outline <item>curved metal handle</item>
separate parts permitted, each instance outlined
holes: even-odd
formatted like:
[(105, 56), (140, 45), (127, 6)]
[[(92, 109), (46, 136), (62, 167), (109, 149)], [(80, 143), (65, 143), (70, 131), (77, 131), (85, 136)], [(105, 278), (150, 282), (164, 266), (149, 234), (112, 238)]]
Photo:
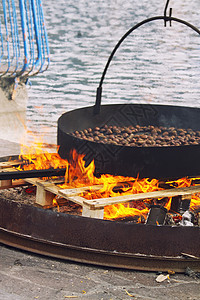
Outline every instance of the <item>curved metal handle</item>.
[(166, 3), (164, 11), (164, 16), (166, 16), (167, 8), (170, 0), (167, 0)]
[[(164, 17), (165, 17), (164, 21), (164, 25), (166, 28), (167, 18), (167, 10), (169, 3), (170, 0), (167, 0), (164, 11)], [(172, 8), (170, 8), (169, 15), (170, 18), (172, 15)], [(170, 22), (170, 27), (171, 25), (171, 20)]]
[(99, 85), (97, 89), (96, 96), (96, 102), (94, 106), (94, 110), (93, 113), (95, 114), (99, 114), (100, 112), (101, 100), (102, 90), (102, 86), (104, 78), (106, 74), (107, 70), (114, 55), (117, 50), (121, 44), (126, 38), (126, 37), (136, 29), (145, 24), (152, 21), (159, 20), (164, 20), (165, 27), (167, 22), (170, 22), (170, 26), (172, 21), (178, 22), (185, 25), (189, 27), (200, 35), (200, 30), (191, 24), (185, 21), (171, 16), (171, 12), (172, 10), (170, 8), (170, 14), (168, 17), (166, 14), (167, 9), (169, 2), (169, 0), (167, 0), (166, 6), (165, 7), (164, 16), (158, 16), (146, 19), (141, 22), (137, 24), (127, 31), (124, 35), (118, 42), (110, 55), (103, 72), (102, 75)]

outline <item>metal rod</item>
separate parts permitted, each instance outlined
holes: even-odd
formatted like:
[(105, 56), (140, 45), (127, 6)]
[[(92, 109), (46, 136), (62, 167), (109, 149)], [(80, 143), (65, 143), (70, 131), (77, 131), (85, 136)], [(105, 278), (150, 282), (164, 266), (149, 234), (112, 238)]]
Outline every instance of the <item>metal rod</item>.
[(62, 169), (50, 169), (34, 170), (18, 171), (0, 172), (0, 180), (5, 180), (18, 179), (29, 178), (46, 177), (59, 176), (63, 176), (65, 175), (66, 169), (64, 168), (60, 168)]
[(166, 17), (167, 8), (169, 3), (169, 0), (167, 0), (164, 11), (164, 16)]
[(117, 50), (122, 43), (127, 37), (129, 35), (135, 30), (141, 26), (147, 23), (157, 20), (164, 20), (165, 24), (168, 20), (170, 23), (170, 27), (172, 21), (180, 23), (187, 26), (193, 30), (198, 34), (200, 35), (200, 31), (198, 28), (191, 24), (181, 19), (172, 17), (171, 14), (172, 14), (172, 10), (170, 8), (169, 16), (166, 16), (166, 11), (168, 6), (169, 0), (168, 0), (165, 9), (164, 16), (157, 16), (143, 20), (143, 21), (137, 24), (127, 31), (118, 42), (111, 53), (106, 64), (101, 77), (98, 88), (97, 87), (96, 100), (94, 107), (94, 114), (99, 114), (100, 112), (101, 101), (102, 91), (102, 87), (105, 76), (109, 66)]

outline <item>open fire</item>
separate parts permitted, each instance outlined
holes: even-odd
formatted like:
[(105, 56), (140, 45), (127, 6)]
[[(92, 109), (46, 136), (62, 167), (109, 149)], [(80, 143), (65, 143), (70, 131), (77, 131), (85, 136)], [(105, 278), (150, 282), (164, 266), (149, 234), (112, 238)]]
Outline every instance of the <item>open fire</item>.
[[(74, 150), (69, 161), (62, 159), (55, 153), (45, 153), (41, 151), (31, 155), (23, 153), (14, 161), (5, 161), (0, 163), (1, 194), (0, 209), (0, 242), (21, 249), (54, 257), (101, 265), (132, 269), (162, 271), (171, 269), (177, 272), (183, 272), (188, 265), (192, 270), (200, 270), (199, 260), (200, 198), (200, 191), (199, 178), (186, 178), (170, 181), (159, 181), (155, 179), (114, 176), (108, 174), (100, 175), (95, 173), (95, 166), (93, 162), (89, 165), (85, 166), (84, 155), (78, 155)], [(49, 177), (49, 170), (54, 170), (54, 177)], [(61, 175), (57, 176), (57, 170), (65, 170)], [(174, 226), (153, 226), (155, 225), (176, 225)], [(13, 179), (15, 173), (18, 180)]]
[[(75, 150), (71, 153), (71, 158), (69, 161), (61, 158), (57, 153), (52, 153), (44, 152), (39, 148), (33, 155), (33, 147), (31, 147), (28, 154), (22, 151), (22, 152), (19, 158), (23, 161), (18, 168), (18, 170), (36, 170), (66, 168), (64, 182), (58, 186), (63, 189), (68, 189), (84, 187), (88, 187), (86, 190), (80, 191), (79, 196), (89, 200), (122, 196), (160, 191), (167, 189), (189, 187), (198, 184), (200, 178), (187, 178), (187, 177), (176, 180), (162, 182), (156, 179), (127, 177), (121, 176), (115, 176), (108, 174), (95, 175), (95, 166), (93, 160), (86, 168), (84, 159), (84, 155), (77, 154)], [(133, 201), (129, 201), (125, 203), (120, 203), (104, 206), (104, 219), (125, 219), (130, 218), (135, 219), (137, 223), (145, 223), (147, 216), (152, 205), (158, 205), (166, 209), (175, 223), (180, 222), (182, 218), (180, 211), (173, 211), (174, 207), (172, 204), (173, 198), (171, 197), (161, 197), (159, 198), (148, 198), (144, 200)], [(192, 195), (189, 206), (189, 210), (195, 214), (198, 214), (200, 210), (200, 193), (196, 193)], [(59, 210), (59, 198), (57, 195), (52, 201), (52, 205), (57, 205)], [(98, 185), (98, 189), (92, 188), (96, 185)]]

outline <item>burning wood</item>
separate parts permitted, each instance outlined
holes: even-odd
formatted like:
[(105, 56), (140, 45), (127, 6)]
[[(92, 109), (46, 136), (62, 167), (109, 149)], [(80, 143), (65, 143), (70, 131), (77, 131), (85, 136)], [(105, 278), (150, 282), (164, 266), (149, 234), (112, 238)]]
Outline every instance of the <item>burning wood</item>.
[[(65, 198), (67, 202), (75, 203), (79, 208), (82, 207), (82, 215), (113, 220), (120, 219), (133, 218), (137, 223), (144, 222), (147, 218), (151, 205), (158, 205), (163, 209), (168, 211), (172, 215), (172, 219), (177, 219), (177, 213), (180, 217), (179, 222), (181, 221), (183, 213), (188, 209), (196, 213), (200, 211), (200, 200), (199, 196), (200, 190), (198, 183), (199, 178), (195, 178), (196, 182), (191, 178), (183, 178), (178, 180), (161, 183), (156, 179), (125, 177), (106, 174), (99, 176), (95, 176), (95, 166), (93, 162), (85, 168), (84, 155), (78, 155), (74, 150), (70, 161), (61, 159), (57, 153), (46, 153), (38, 155), (20, 155), (21, 162), (19, 166), (11, 168), (12, 172), (7, 172), (6, 163), (0, 164), (3, 169), (0, 175), (0, 180), (7, 178), (11, 179), (20, 178), (25, 178), (25, 182), (33, 184), (37, 186), (36, 199), (36, 203), (45, 207), (52, 207), (59, 206), (59, 210), (64, 204), (59, 205), (59, 199), (55, 199), (55, 195), (59, 198)], [(52, 176), (64, 176), (64, 182), (59, 184), (37, 178), (33, 179), (33, 177), (47, 177)], [(175, 199), (178, 199), (178, 205), (175, 209)], [(171, 187), (165, 191), (164, 186)], [(9, 167), (13, 164), (9, 161), (8, 165)], [(16, 161), (12, 163), (16, 166)], [(180, 198), (172, 198), (176, 196)], [(169, 221), (169, 217), (165, 219)], [(158, 221), (159, 225), (162, 222)]]
[(165, 222), (166, 217), (167, 209), (166, 209), (163, 207), (158, 205), (154, 205), (152, 206), (151, 207), (149, 213), (146, 220), (146, 224), (161, 225), (163, 225)]

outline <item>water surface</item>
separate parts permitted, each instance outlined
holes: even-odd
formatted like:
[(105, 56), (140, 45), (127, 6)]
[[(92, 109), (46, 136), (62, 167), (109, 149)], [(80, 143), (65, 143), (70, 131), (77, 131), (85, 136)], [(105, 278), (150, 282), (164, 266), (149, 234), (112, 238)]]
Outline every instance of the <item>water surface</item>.
[[(145, 19), (156, 16), (163, 15), (165, 1), (155, 0), (126, 1), (120, 0), (67, 0), (44, 0), (43, 5), (51, 56), (51, 62), (49, 70), (31, 79), (32, 85), (29, 89), (29, 97), (27, 115), (27, 121), (28, 129), (38, 136), (44, 135), (47, 142), (56, 144), (57, 120), (62, 113), (81, 107), (94, 105), (96, 90), (109, 55), (122, 36), (132, 27)], [(109, 68), (104, 81), (102, 103), (152, 103), (193, 106), (200, 107), (200, 86), (199, 82), (200, 72), (200, 39), (198, 34), (186, 26), (175, 22), (165, 28), (163, 20), (158, 20), (142, 26), (129, 35), (117, 51)], [(200, 29), (200, 0), (185, 1), (177, 0), (169, 2), (173, 10), (172, 16), (185, 20)]]

